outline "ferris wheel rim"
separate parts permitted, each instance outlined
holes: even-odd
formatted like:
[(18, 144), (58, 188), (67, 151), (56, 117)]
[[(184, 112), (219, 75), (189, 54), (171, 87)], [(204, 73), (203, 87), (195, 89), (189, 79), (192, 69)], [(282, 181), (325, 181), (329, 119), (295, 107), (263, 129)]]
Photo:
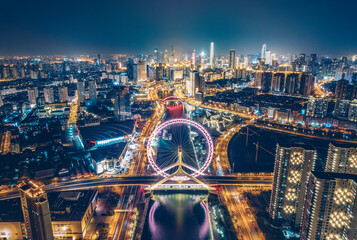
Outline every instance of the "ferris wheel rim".
[(155, 128), (149, 137), (148, 141), (147, 142), (147, 156), (149, 163), (154, 170), (160, 175), (166, 178), (170, 175), (163, 171), (162, 170), (155, 162), (152, 155), (152, 142), (157, 133), (164, 128), (172, 125), (181, 124), (193, 125), (194, 126), (203, 134), (208, 144), (208, 153), (205, 161), (202, 167), (198, 169), (195, 173), (189, 174), (193, 177), (196, 177), (203, 174), (211, 163), (213, 158), (214, 150), (213, 140), (207, 130), (200, 124), (194, 121), (187, 119), (179, 118), (181, 119), (172, 119), (168, 121), (162, 123)]

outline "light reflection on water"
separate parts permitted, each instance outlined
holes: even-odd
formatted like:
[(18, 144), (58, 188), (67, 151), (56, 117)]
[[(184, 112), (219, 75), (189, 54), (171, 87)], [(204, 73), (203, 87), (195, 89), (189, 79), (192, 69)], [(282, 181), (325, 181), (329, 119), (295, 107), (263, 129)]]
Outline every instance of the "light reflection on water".
[(155, 195), (147, 216), (146, 224), (142, 239), (147, 240), (205, 240), (209, 240), (210, 229), (208, 209), (204, 200), (205, 195), (174, 194), (170, 194), (168, 195)]

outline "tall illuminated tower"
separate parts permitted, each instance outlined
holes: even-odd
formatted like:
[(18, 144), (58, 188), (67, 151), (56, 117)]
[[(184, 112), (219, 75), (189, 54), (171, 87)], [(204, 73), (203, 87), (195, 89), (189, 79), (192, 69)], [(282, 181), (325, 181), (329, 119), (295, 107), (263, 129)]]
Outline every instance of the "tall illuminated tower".
[(236, 53), (234, 49), (231, 49), (230, 51), (229, 66), (230, 69), (234, 69), (236, 66)]
[(78, 102), (80, 103), (84, 103), (85, 101), (85, 85), (83, 80), (79, 81), (77, 83), (77, 90)]
[(195, 50), (194, 50), (191, 55), (191, 65), (194, 66), (196, 65), (196, 54)]
[(261, 58), (266, 59), (266, 56), (267, 48), (266, 44), (263, 44), (261, 52)]
[(47, 196), (44, 190), (44, 184), (32, 180), (28, 180), (22, 182), (18, 184), (18, 188), (20, 193), (22, 207), (27, 234), (29, 240), (53, 240), (53, 233), (52, 229), (51, 218)]
[(210, 45), (210, 65), (213, 69), (214, 65), (214, 57), (215, 59), (214, 52), (214, 42), (211, 42)]
[(307, 146), (287, 146), (278, 144), (276, 150), (273, 188), (271, 198), (269, 212), (271, 218), (275, 220), (293, 223), (295, 226), (299, 226), (303, 211), (304, 204), (304, 200), (310, 172), (314, 169), (316, 157), (316, 150), (308, 148)]
[(96, 87), (97, 89), (96, 80), (92, 80), (88, 82), (89, 94), (89, 99), (90, 97), (91, 104), (95, 105), (97, 102), (97, 92)]

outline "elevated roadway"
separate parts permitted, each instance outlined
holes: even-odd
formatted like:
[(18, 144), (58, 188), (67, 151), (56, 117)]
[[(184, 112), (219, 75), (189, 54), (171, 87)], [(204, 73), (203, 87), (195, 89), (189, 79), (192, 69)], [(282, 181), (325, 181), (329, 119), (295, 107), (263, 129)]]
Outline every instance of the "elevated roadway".
[[(162, 179), (161, 177), (154, 175), (150, 176), (131, 176), (119, 177), (101, 178), (81, 179), (64, 182), (52, 183), (45, 186), (45, 191), (49, 192), (52, 191), (69, 191), (85, 189), (90, 189), (103, 187), (118, 186), (140, 185), (141, 186), (150, 185)], [(232, 186), (252, 188), (253, 187), (259, 187), (270, 188), (272, 187), (273, 177), (272, 175), (242, 175), (240, 176), (202, 176), (198, 178), (202, 181), (213, 186)], [(13, 198), (19, 196), (19, 194), (16, 188), (0, 193), (0, 199)]]

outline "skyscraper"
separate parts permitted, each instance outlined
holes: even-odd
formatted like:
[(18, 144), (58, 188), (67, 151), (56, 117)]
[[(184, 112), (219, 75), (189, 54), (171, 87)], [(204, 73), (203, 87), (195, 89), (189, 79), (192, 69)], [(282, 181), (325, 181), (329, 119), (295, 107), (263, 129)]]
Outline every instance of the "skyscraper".
[(304, 73), (301, 75), (300, 86), (299, 93), (304, 96), (308, 96), (312, 95), (314, 86), (315, 78), (310, 74)]
[(147, 78), (146, 66), (145, 61), (138, 61), (138, 63), (133, 65), (133, 78), (135, 83), (140, 82), (142, 82), (146, 80)]
[(62, 86), (64, 87), (60, 87), (59, 90), (59, 98), (60, 102), (67, 102), (69, 99), (68, 94), (68, 90), (67, 86)]
[(236, 67), (236, 63), (235, 50), (233, 49), (230, 50), (229, 66), (230, 69), (235, 69)]
[(348, 114), (348, 120), (351, 121), (357, 122), (357, 99), (355, 99), (352, 101), (351, 102)]
[(301, 223), (300, 234), (300, 240), (311, 239), (324, 239), (329, 240), (356, 239), (356, 232), (357, 222), (355, 218), (357, 214), (357, 175), (344, 174), (327, 172), (312, 172), (307, 189), (307, 194), (305, 203), (304, 212)]
[(78, 102), (80, 103), (84, 103), (85, 101), (85, 87), (83, 79), (82, 81), (78, 81), (77, 84), (77, 88)]
[(195, 94), (199, 91), (204, 92), (204, 82), (203, 78), (199, 76), (199, 72), (197, 71), (193, 71), (191, 72), (190, 73), (190, 77), (186, 82), (186, 89), (189, 96), (195, 96)]
[(349, 84), (348, 80), (342, 79), (337, 81), (336, 81), (335, 98), (336, 99), (343, 99), (343, 100), (347, 99), (347, 91)]
[(18, 184), (18, 188), (20, 193), (22, 209), (27, 232), (28, 239), (33, 240), (53, 240), (53, 233), (52, 229), (51, 218), (47, 196), (44, 190), (44, 184), (30, 180), (22, 182)]
[(214, 68), (215, 66), (215, 62), (214, 47), (214, 42), (211, 42), (210, 45), (210, 64), (211, 68)]
[(265, 72), (262, 74), (261, 83), (261, 88), (262, 92), (266, 93), (270, 91), (271, 90), (272, 78), (272, 72)]
[(266, 53), (267, 49), (266, 44), (263, 44), (262, 47), (261, 53), (261, 57), (262, 59), (266, 59)]
[(114, 97), (114, 115), (115, 121), (117, 121), (118, 122), (127, 120), (131, 118), (131, 97), (127, 89), (116, 89)]
[(191, 55), (191, 65), (194, 66), (196, 65), (196, 54), (195, 50), (194, 50)]
[(316, 150), (313, 149), (306, 146), (290, 146), (279, 144), (277, 144), (275, 159), (274, 177), (273, 188), (270, 204), (269, 213), (272, 219), (284, 221), (292, 223), (296, 226), (299, 226), (303, 211), (304, 204), (304, 200), (306, 193), (306, 189), (310, 172), (314, 169), (316, 157)]
[(48, 103), (54, 103), (54, 97), (53, 88), (49, 87), (45, 87), (43, 91), (44, 91), (45, 102)]
[(274, 73), (272, 80), (271, 89), (273, 92), (282, 92), (284, 91), (285, 81), (285, 73), (279, 72), (275, 73)]
[(334, 144), (330, 143), (328, 153), (325, 169), (325, 171), (329, 172), (333, 172), (351, 174), (357, 174), (357, 147), (350, 147), (342, 145), (339, 145), (335, 143)]
[(96, 80), (91, 80), (88, 82), (89, 92), (89, 96), (91, 103), (95, 105), (97, 101), (97, 99)]
[(268, 65), (272, 65), (272, 60), (271, 53), (268, 49), (265, 54), (265, 63)]
[(158, 63), (160, 62), (159, 57), (159, 53), (158, 48), (154, 48), (154, 59), (155, 63), (159, 64)]

